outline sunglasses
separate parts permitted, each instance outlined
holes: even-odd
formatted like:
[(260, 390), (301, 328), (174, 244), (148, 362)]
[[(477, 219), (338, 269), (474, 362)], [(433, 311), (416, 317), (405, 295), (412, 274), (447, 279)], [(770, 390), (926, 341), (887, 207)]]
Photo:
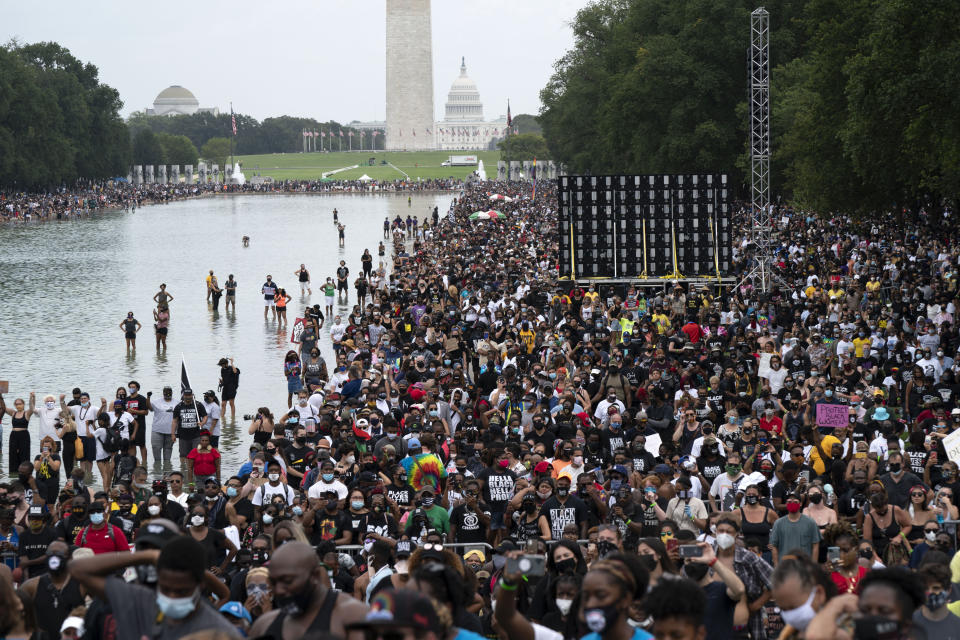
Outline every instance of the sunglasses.
[(429, 550), (438, 551), (442, 552), (444, 549), (443, 545), (438, 543), (425, 543), (421, 548), (425, 550)]
[(911, 497), (924, 497), (925, 495), (924, 493), (918, 492), (913, 492), (909, 495), (911, 495)]

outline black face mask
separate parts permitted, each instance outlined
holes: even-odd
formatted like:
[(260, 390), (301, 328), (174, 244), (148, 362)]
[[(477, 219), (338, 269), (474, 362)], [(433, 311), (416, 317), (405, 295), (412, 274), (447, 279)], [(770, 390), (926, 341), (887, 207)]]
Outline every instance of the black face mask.
[(303, 613), (309, 606), (313, 596), (316, 585), (312, 580), (307, 582), (304, 588), (300, 591), (282, 598), (276, 598), (277, 607), (288, 616), (297, 616)]
[(532, 503), (527, 503), (524, 507), (524, 509), (527, 514), (531, 514), (536, 513), (537, 509), (537, 508), (536, 504), (531, 502)]
[(648, 572), (652, 572), (656, 567), (658, 562), (657, 556), (650, 554), (641, 554), (638, 556), (642, 564), (648, 571)]
[(574, 558), (567, 558), (563, 560), (555, 562), (556, 571), (558, 575), (568, 573), (572, 573), (576, 570), (577, 564), (577, 560)]
[(296, 444), (302, 447), (306, 442), (306, 438), (304, 437), (297, 437), (295, 440)]
[(890, 463), (888, 464), (888, 468), (891, 473), (898, 473), (901, 471), (902, 467), (902, 463), (897, 462), (899, 463)]
[(67, 558), (64, 554), (54, 553), (47, 556), (47, 565), (48, 569), (52, 574), (61, 575), (67, 570)]
[(688, 563), (683, 565), (683, 573), (689, 578), (697, 582), (703, 579), (710, 567), (704, 563)]
[(265, 564), (269, 559), (270, 555), (268, 551), (259, 549), (254, 549), (251, 554), (251, 565), (256, 566), (261, 566)]

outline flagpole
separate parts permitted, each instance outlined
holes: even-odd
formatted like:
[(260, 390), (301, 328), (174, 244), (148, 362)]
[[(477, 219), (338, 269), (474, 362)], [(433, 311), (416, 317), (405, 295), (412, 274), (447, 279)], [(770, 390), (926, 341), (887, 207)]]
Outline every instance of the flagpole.
[(236, 135), (235, 130), (235, 118), (232, 106), (232, 102), (230, 102), (231, 122), (232, 132), (233, 134), (230, 139), (231, 177), (232, 175), (232, 168), (234, 165), (234, 159), (233, 140)]

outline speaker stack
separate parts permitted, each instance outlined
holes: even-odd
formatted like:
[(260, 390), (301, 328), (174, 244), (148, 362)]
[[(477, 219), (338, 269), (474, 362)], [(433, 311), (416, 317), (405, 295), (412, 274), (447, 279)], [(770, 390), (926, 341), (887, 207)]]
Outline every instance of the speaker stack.
[(727, 176), (723, 174), (683, 174), (679, 175), (560, 176), (559, 183), (560, 276), (574, 278), (709, 278), (726, 276), (731, 270), (732, 233)]

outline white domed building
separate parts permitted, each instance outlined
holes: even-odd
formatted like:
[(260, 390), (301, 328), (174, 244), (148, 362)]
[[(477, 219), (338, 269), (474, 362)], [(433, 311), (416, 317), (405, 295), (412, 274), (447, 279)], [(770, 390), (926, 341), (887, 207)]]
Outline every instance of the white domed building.
[(495, 121), (487, 122), (483, 121), (483, 106), (476, 83), (468, 76), (464, 57), (461, 64), (460, 73), (451, 86), (445, 106), (444, 120), (435, 124), (436, 147), (441, 150), (486, 150), (493, 140), (504, 137), (506, 133), (506, 118), (502, 117)]
[(215, 107), (200, 108), (198, 100), (190, 90), (178, 85), (172, 85), (159, 93), (153, 103), (153, 108), (146, 108), (146, 115), (151, 116), (178, 115), (191, 115), (197, 113), (210, 113), (214, 115), (219, 115), (219, 109)]

